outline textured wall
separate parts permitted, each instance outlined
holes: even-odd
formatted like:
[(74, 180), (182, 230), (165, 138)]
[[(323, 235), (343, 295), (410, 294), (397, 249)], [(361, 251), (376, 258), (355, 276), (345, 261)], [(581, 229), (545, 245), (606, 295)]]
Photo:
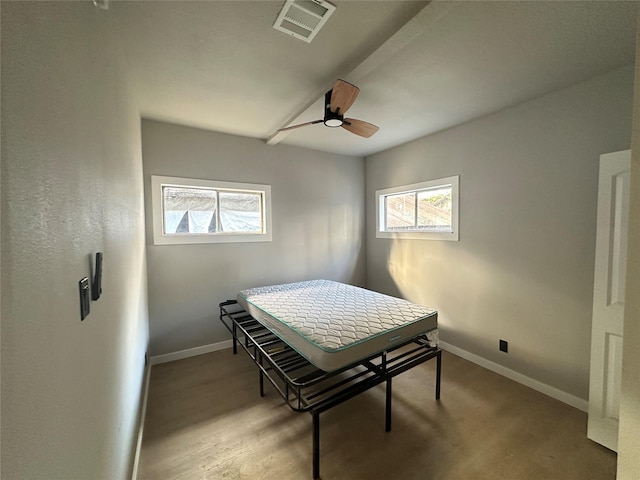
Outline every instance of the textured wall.
[[(139, 114), (131, 100), (113, 22), (113, 12), (98, 9), (88, 2), (2, 2), (2, 253), (2, 402), (1, 406), (2, 442), (1, 474), (3, 479), (123, 479), (129, 477), (135, 444), (148, 333), (145, 268), (142, 175)], [(97, 251), (104, 252), (103, 296), (91, 305), (91, 314), (80, 322), (78, 280), (90, 274), (90, 258)]]
[[(151, 355), (164, 354), (219, 342), (230, 337), (217, 318), (219, 302), (235, 297), (239, 290), (256, 286), (320, 278), (364, 285), (364, 159), (324, 153), (295, 147), (266, 145), (263, 141), (147, 120), (142, 121), (142, 135), (147, 227), (147, 245)], [(273, 241), (269, 242), (186, 245), (153, 245), (151, 224), (150, 178), (152, 174), (271, 185)]]
[(640, 223), (640, 12), (638, 18), (633, 126), (631, 179), (632, 189), (631, 193), (627, 276), (625, 310), (624, 348), (622, 388), (620, 408), (620, 426), (618, 446), (618, 480), (635, 480), (640, 478), (640, 456), (639, 452), (640, 440), (640, 294)]
[[(374, 190), (460, 174), (460, 242), (375, 239), (375, 210), (367, 210), (367, 287), (397, 295), (438, 309), (442, 340), (584, 400), (588, 394), (591, 320), (599, 154), (630, 148), (633, 67), (629, 67), (366, 158), (367, 205), (374, 205)], [(509, 340), (509, 354), (498, 351), (498, 339)]]

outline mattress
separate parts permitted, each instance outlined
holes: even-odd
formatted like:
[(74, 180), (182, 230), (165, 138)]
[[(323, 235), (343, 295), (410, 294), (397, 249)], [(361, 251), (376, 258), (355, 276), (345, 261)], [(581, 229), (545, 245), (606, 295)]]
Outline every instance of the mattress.
[(314, 280), (302, 282), (253, 288), (239, 292), (237, 300), (249, 314), (317, 367), (325, 371), (334, 371), (381, 352), (427, 332), (431, 342), (437, 342), (437, 311), (405, 300), (353, 286), (326, 280)]

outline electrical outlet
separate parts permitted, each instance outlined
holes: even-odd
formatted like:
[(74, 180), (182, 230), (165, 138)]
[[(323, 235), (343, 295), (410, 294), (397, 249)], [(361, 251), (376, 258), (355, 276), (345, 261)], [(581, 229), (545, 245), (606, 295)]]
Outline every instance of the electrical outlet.
[(504, 340), (499, 340), (499, 350), (506, 353), (508, 352), (508, 342)]

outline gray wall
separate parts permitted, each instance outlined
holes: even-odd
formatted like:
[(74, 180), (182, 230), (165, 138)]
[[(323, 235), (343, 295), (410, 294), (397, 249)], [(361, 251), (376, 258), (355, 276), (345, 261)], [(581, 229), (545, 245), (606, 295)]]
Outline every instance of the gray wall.
[[(111, 11), (101, 11), (88, 2), (2, 2), (2, 100), (1, 281), (2, 301), (1, 478), (6, 479), (129, 479), (136, 439), (148, 333), (146, 298), (142, 173), (139, 114), (131, 100)], [(90, 274), (90, 254), (104, 251), (103, 296), (91, 305), (90, 316), (80, 322), (78, 280)]]
[(617, 480), (634, 480), (640, 478), (640, 456), (637, 449), (640, 444), (640, 294), (640, 223), (640, 11), (637, 17), (637, 30), (635, 76), (631, 176), (631, 189), (627, 276), (625, 308), (622, 386), (620, 406), (620, 426), (618, 446), (618, 461)]
[[(219, 302), (234, 298), (239, 290), (255, 286), (320, 278), (365, 285), (364, 244), (364, 167), (362, 158), (341, 156), (287, 146), (270, 146), (259, 140), (218, 133), (143, 119), (142, 135), (145, 190), (151, 353), (156, 356), (227, 340), (229, 336), (217, 319)], [(190, 245), (153, 245), (150, 192), (151, 174), (271, 185), (273, 242)]]
[[(456, 174), (460, 175), (460, 242), (376, 239), (374, 209), (367, 209), (367, 287), (438, 308), (441, 340), (582, 399), (588, 398), (588, 383), (599, 154), (630, 148), (633, 74), (632, 66), (366, 158), (366, 205), (375, 205), (375, 190)], [(509, 341), (509, 354), (498, 352), (498, 339)]]

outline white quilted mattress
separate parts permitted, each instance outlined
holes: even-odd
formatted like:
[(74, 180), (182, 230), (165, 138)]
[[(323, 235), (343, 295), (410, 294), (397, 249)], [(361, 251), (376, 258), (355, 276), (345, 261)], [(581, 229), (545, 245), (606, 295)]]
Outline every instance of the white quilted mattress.
[(353, 286), (326, 280), (314, 280), (302, 282), (253, 288), (239, 292), (237, 299), (247, 312), (316, 366), (324, 371), (333, 371), (385, 350), (397, 344), (427, 332), (430, 340), (437, 341), (437, 311), (405, 300)]

